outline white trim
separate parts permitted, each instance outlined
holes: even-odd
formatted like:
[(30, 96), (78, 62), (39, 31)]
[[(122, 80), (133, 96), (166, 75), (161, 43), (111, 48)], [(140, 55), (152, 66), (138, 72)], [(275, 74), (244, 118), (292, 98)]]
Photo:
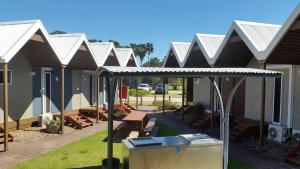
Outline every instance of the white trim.
[[(294, 79), (293, 75), (294, 73), (293, 69), (293, 65), (285, 64), (281, 64), (275, 65), (271, 64), (266, 66), (267, 69), (277, 69), (275, 70), (282, 69), (287, 69), (289, 72), (289, 76), (288, 93), (288, 107), (287, 122), (287, 126), (288, 128), (292, 128), (292, 124), (293, 104), (293, 87)], [(282, 98), (281, 101), (282, 103)]]
[[(48, 68), (44, 67), (46, 68), (42, 68), (41, 79), (41, 86), (42, 90), (41, 95), (42, 93), (42, 114), (49, 113), (51, 113), (52, 95), (51, 97), (52, 87), (52, 83), (51, 85), (52, 81), (52, 68)], [(48, 112), (46, 112), (46, 93), (45, 84), (46, 86), (45, 82), (46, 78), (45, 74), (47, 73), (50, 74), (50, 96), (49, 101), (50, 99), (50, 108), (49, 106), (50, 111)]]

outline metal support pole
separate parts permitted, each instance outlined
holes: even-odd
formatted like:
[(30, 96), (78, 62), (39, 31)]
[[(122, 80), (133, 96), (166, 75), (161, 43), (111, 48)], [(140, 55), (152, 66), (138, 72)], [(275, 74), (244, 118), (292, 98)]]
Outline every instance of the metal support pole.
[(138, 81), (138, 77), (136, 80), (136, 109), (138, 109), (138, 83), (139, 85)]
[(65, 84), (64, 79), (64, 71), (65, 67), (63, 66), (61, 66), (61, 110), (60, 114), (61, 113), (60, 117), (61, 123), (60, 125), (61, 129), (60, 133), (63, 134), (64, 132), (64, 105), (65, 107), (64, 100), (64, 82)]
[(108, 130), (107, 155), (108, 168), (111, 169), (112, 169), (113, 165), (113, 121), (114, 103), (115, 96), (117, 81), (117, 79), (113, 77), (106, 77), (106, 81), (108, 89)]
[[(266, 79), (264, 78), (262, 78), (262, 82), (261, 95), (261, 109), (260, 107), (261, 113), (260, 121), (259, 138), (259, 147), (260, 149), (263, 145), (264, 128), (265, 118), (265, 100), (266, 84)], [(266, 64), (264, 63), (261, 64), (261, 69), (265, 70), (266, 68)]]
[(165, 91), (166, 93), (165, 89), (166, 85), (165, 87), (166, 80), (167, 79), (163, 78), (163, 115), (165, 112)]
[(244, 82), (246, 78), (241, 78), (231, 91), (229, 96), (227, 100), (226, 107), (226, 111), (224, 111), (224, 106), (221, 93), (219, 88), (216, 82), (213, 78), (210, 78), (211, 84), (212, 82), (217, 93), (218, 98), (220, 102), (221, 111), (220, 120), (220, 137), (223, 142), (223, 168), (226, 169), (228, 168), (228, 162), (229, 150), (228, 152), (229, 146), (229, 114), (234, 96), (236, 92), (240, 85)]
[(122, 83), (122, 79), (121, 77), (119, 81), (120, 85), (119, 96), (120, 101), (119, 99), (121, 112), (123, 112), (123, 103), (122, 96), (122, 92), (123, 88), (122, 90), (123, 84)]
[(4, 151), (8, 151), (8, 64), (6, 63), (4, 63), (3, 68), (3, 80), (4, 84), (3, 89), (3, 95), (4, 99), (3, 100), (4, 116), (4, 147)]
[(185, 89), (184, 91), (185, 81), (183, 77), (182, 79), (182, 108), (184, 108), (184, 103), (185, 91), (184, 93)]
[(99, 78), (97, 75), (96, 80), (96, 113), (97, 111), (96, 116), (96, 123), (100, 122), (99, 121)]

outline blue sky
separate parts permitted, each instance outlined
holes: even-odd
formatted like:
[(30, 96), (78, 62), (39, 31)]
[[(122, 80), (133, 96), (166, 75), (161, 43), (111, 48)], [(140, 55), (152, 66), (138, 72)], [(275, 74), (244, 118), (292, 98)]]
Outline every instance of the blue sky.
[(48, 31), (61, 30), (65, 31), (69, 33), (83, 32), (91, 39), (96, 38), (104, 40), (114, 39), (119, 41), (123, 44), (133, 43), (143, 43), (150, 42), (155, 44), (155, 51), (152, 55), (152, 57), (156, 56), (161, 57), (165, 56), (171, 41), (191, 41), (195, 33), (225, 34), (234, 19), (242, 20), (282, 24), (297, 5), (298, 0), (197, 0), (104, 0), (39, 0), (7, 0), (1, 2), (0, 21), (20, 20), (29, 19), (41, 19)]

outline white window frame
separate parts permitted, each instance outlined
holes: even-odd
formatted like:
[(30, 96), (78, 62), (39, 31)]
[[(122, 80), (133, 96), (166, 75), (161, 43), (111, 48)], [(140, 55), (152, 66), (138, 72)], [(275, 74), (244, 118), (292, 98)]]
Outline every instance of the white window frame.
[[(292, 124), (293, 104), (294, 100), (293, 99), (294, 76), (293, 77), (294, 73), (293, 65), (287, 64), (280, 64), (276, 65), (272, 64), (268, 64), (267, 66), (266, 64), (266, 69), (270, 69), (270, 70), (274, 69), (275, 70), (279, 70), (279, 71), (283, 69), (289, 70), (289, 76), (288, 93), (288, 107), (287, 122), (287, 126), (288, 128), (292, 128)], [(273, 114), (272, 116), (272, 122), (273, 120)], [(282, 98), (281, 101), (282, 103)], [(283, 87), (282, 85), (281, 87)], [(280, 120), (281, 122), (281, 119)]]
[(53, 112), (52, 111), (51, 104), (52, 106), (52, 98), (51, 94), (52, 90), (52, 84), (51, 82), (50, 85), (50, 112), (46, 112), (46, 103), (45, 82), (46, 78), (45, 80), (45, 73), (50, 73), (50, 79), (52, 83), (52, 69), (53, 68), (44, 67), (42, 68), (41, 69), (41, 87), (42, 93), (41, 91), (42, 99), (42, 114), (49, 113)]
[[(7, 79), (10, 79), (10, 82), (8, 82), (8, 85), (12, 85), (12, 77), (13, 71), (11, 69), (7, 69), (9, 70), (7, 71), (12, 73), (8, 73), (8, 76), (11, 76)], [(0, 73), (4, 74), (3, 73), (3, 69), (0, 69)], [(0, 86), (3, 86), (3, 83), (0, 83)]]

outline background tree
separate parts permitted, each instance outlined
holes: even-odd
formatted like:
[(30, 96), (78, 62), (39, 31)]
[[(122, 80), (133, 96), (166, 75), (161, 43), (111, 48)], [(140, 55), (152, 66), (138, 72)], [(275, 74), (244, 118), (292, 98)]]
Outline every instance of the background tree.
[(163, 63), (158, 57), (154, 57), (150, 59), (150, 61), (145, 62), (143, 65), (143, 66), (148, 67), (161, 67)]
[(60, 34), (64, 34), (68, 33), (63, 31), (57, 30), (52, 32), (51, 31), (50, 35)]
[(146, 47), (148, 58), (148, 62), (150, 62), (150, 56), (154, 51), (154, 45), (151, 43), (146, 43)]
[(102, 40), (94, 39), (89, 39), (88, 41), (92, 43), (99, 42), (104, 42)]

